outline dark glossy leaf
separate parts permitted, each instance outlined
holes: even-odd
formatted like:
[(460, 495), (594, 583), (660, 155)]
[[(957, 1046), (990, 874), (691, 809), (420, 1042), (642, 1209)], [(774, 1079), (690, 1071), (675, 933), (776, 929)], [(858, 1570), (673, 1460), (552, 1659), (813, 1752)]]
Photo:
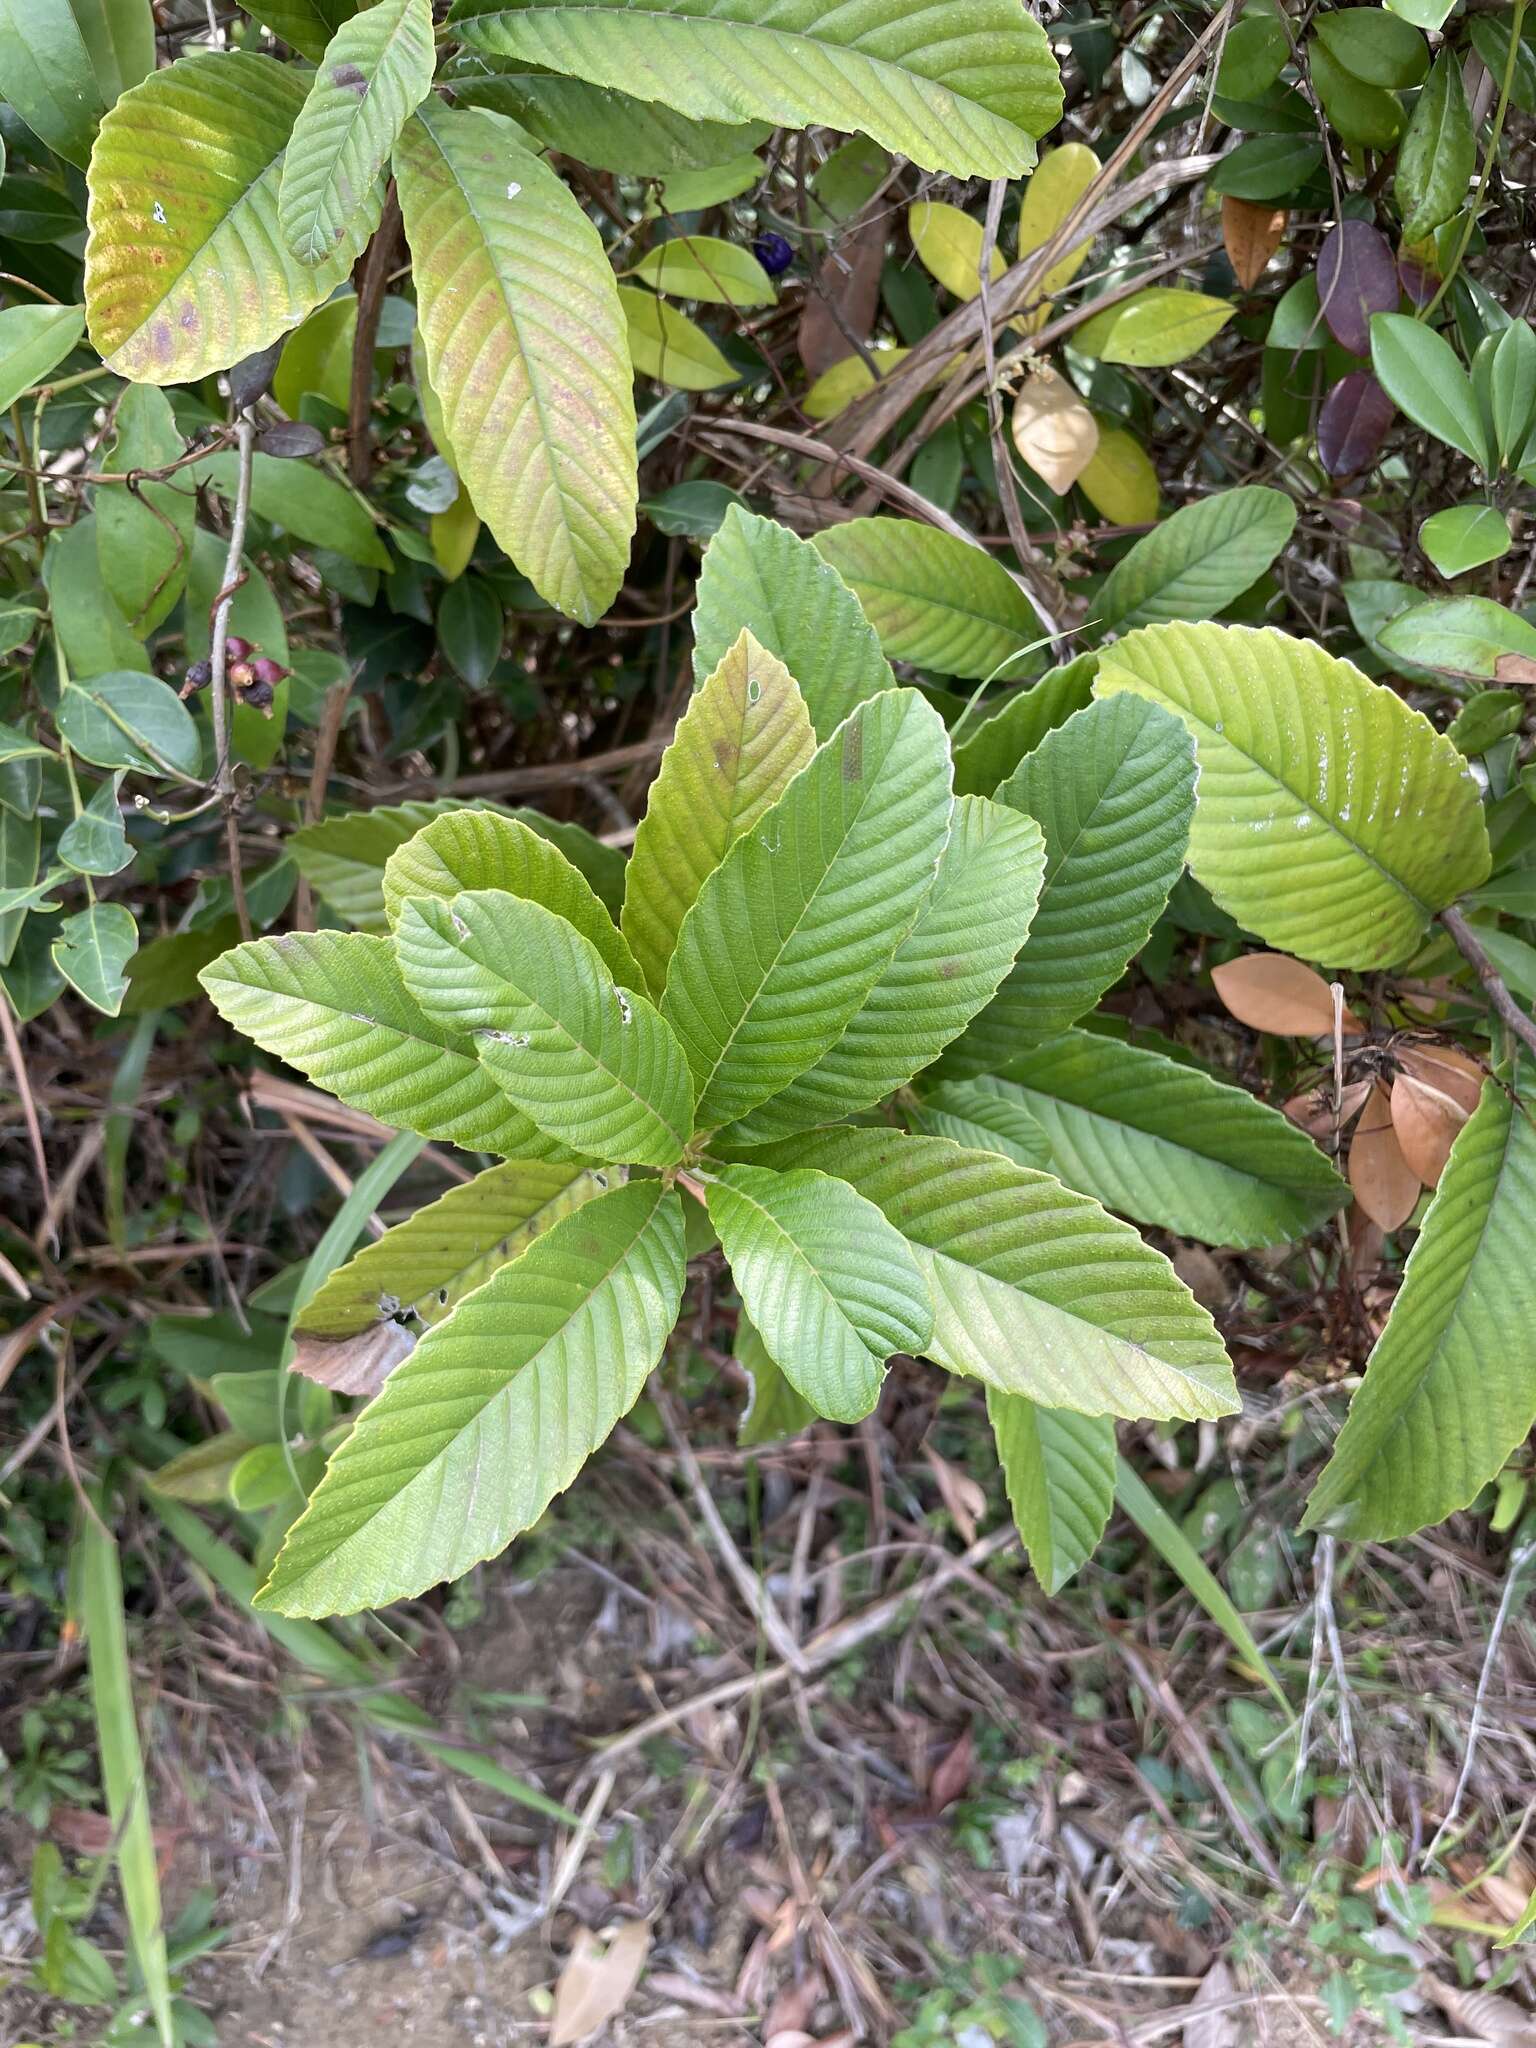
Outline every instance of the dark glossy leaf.
[(1317, 439), (1319, 460), (1331, 477), (1348, 477), (1368, 467), (1374, 460), (1396, 415), (1395, 407), (1373, 375), (1362, 371), (1349, 373), (1331, 388), (1319, 414)]
[(1340, 344), (1356, 356), (1369, 353), (1371, 314), (1397, 311), (1400, 287), (1395, 257), (1385, 236), (1367, 222), (1349, 219), (1338, 222), (1322, 243), (1317, 266), (1320, 307), (1328, 327)]

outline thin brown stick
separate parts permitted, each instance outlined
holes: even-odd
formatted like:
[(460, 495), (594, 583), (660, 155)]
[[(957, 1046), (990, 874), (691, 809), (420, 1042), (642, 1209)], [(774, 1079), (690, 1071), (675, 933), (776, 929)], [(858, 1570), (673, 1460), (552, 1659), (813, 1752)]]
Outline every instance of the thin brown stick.
[[(608, 774), (659, 758), (671, 738), (669, 733), (655, 733), (640, 741), (629, 743), (583, 759), (529, 765), (462, 776), (447, 785), (447, 792), (456, 795), (509, 795), (532, 794), (581, 782), (591, 776)], [(421, 786), (424, 778), (419, 777), (389, 786), (382, 794), (395, 798)]]
[(15, 1083), (35, 1165), (45, 1214), (51, 1210), (52, 1204), (47, 1159), (38, 1115), (26, 1068), (25, 1060), (7, 994), (0, 988), (0, 1034)]
[(242, 939), (250, 940), (253, 932), (245, 891), (240, 851), (236, 799), (229, 749), (229, 708), (227, 694), (228, 642), (233, 599), (245, 577), (242, 562), (252, 489), (255, 425), (247, 415), (235, 422), (238, 459), (236, 495), (232, 504), (230, 534), (223, 579), (211, 614), (210, 679), (210, 706), (215, 748), (215, 787), (223, 812), (232, 894)]
[(1494, 1011), (1530, 1052), (1536, 1056), (1536, 1023), (1521, 1010), (1464, 915), (1452, 906), (1440, 911), (1440, 920), (1476, 973)]
[(393, 182), (387, 192), (380, 222), (354, 273), (357, 302), (357, 316), (351, 363), (348, 428), (348, 472), (353, 485), (360, 488), (368, 483), (371, 467), (370, 429), (375, 350), (383, 303), (401, 241), (403, 223)]

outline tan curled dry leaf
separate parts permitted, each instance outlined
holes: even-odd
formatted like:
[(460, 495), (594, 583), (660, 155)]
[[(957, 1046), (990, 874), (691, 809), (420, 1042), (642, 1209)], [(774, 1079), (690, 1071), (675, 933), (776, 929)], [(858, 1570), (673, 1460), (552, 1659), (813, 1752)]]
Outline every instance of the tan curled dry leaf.
[(945, 1506), (954, 1521), (963, 1542), (968, 1545), (975, 1541), (979, 1523), (986, 1511), (986, 1493), (976, 1480), (943, 1458), (925, 1443), (923, 1454), (933, 1473)]
[(1395, 1131), (1391, 1098), (1384, 1086), (1375, 1082), (1352, 1138), (1348, 1166), (1348, 1177), (1358, 1203), (1368, 1217), (1386, 1231), (1398, 1229), (1412, 1213), (1422, 1188), (1419, 1178), (1404, 1156)]
[(328, 1338), (300, 1332), (295, 1335), (291, 1370), (332, 1391), (371, 1399), (380, 1390), (391, 1373), (414, 1350), (415, 1336), (394, 1320), (382, 1320), (364, 1330), (339, 1338)]
[(1340, 1092), (1337, 1111), (1334, 1104), (1333, 1083), (1330, 1079), (1318, 1082), (1289, 1099), (1283, 1106), (1285, 1115), (1317, 1142), (1321, 1142), (1336, 1130), (1344, 1128), (1360, 1110), (1370, 1092), (1372, 1084), (1368, 1079), (1347, 1083)]
[[(1334, 1029), (1334, 1001), (1329, 984), (1314, 970), (1286, 954), (1259, 951), (1213, 968), (1212, 977), (1219, 998), (1232, 1015), (1252, 1028), (1273, 1034), (1313, 1038), (1331, 1037)], [(1363, 1028), (1346, 1005), (1343, 1011), (1343, 1029), (1346, 1035), (1359, 1035)]]
[(1504, 685), (1536, 685), (1536, 659), (1513, 653), (1507, 653), (1497, 656), (1494, 667), (1494, 682)]
[(1222, 231), (1226, 252), (1240, 286), (1246, 291), (1254, 286), (1283, 240), (1288, 220), (1287, 209), (1269, 203), (1247, 201), (1230, 194), (1224, 196), (1222, 206)]
[(1394, 1079), (1391, 1092), (1392, 1115), (1397, 1140), (1405, 1160), (1422, 1183), (1429, 1188), (1437, 1186), (1455, 1138), (1470, 1113), (1450, 1095), (1401, 1071)]
[(1099, 445), (1099, 429), (1093, 416), (1071, 385), (1053, 369), (1043, 368), (1031, 375), (1020, 389), (1013, 408), (1011, 427), (1015, 445), (1022, 459), (1058, 494), (1068, 491), (1092, 461)]
[(1475, 1110), (1481, 1097), (1484, 1075), (1476, 1061), (1455, 1047), (1445, 1046), (1409, 1046), (1398, 1050), (1398, 1065), (1419, 1082), (1451, 1097), (1468, 1116)]
[(549, 2040), (551, 2048), (566, 2048), (587, 2040), (610, 2020), (623, 2011), (640, 1978), (651, 1941), (650, 1925), (641, 1919), (623, 1924), (605, 1945), (586, 1929), (579, 1930), (557, 1985)]

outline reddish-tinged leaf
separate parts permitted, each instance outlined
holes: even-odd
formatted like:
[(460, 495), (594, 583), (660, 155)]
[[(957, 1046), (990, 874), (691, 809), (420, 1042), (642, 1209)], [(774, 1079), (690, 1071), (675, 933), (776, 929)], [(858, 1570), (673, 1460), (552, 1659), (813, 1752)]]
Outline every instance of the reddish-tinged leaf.
[(835, 363), (856, 353), (850, 335), (866, 341), (872, 331), (878, 308), (887, 228), (883, 217), (864, 224), (822, 259), (799, 322), (797, 347), (808, 376), (813, 382)]
[(1319, 414), (1317, 439), (1319, 460), (1330, 476), (1341, 477), (1355, 474), (1372, 464), (1396, 415), (1394, 404), (1372, 374), (1362, 371), (1349, 373), (1330, 389)]
[(1406, 1072), (1399, 1072), (1392, 1083), (1391, 1104), (1394, 1128), (1401, 1152), (1413, 1172), (1426, 1187), (1437, 1187), (1455, 1138), (1470, 1114), (1453, 1096), (1418, 1080)]
[(928, 1788), (928, 1809), (931, 1814), (938, 1815), (964, 1795), (969, 1785), (973, 1769), (975, 1748), (973, 1730), (968, 1726), (962, 1735), (938, 1762), (931, 1775)]
[(1383, 1085), (1375, 1083), (1352, 1138), (1348, 1166), (1348, 1178), (1361, 1209), (1386, 1232), (1395, 1230), (1408, 1220), (1420, 1196), (1420, 1178), (1404, 1157), (1394, 1126), (1391, 1098)]
[(1226, 252), (1239, 285), (1246, 291), (1254, 286), (1283, 240), (1288, 220), (1288, 209), (1268, 202), (1252, 202), (1227, 193), (1222, 200), (1222, 231)]
[(1397, 261), (1399, 279), (1405, 294), (1416, 307), (1423, 308), (1434, 298), (1442, 282), (1435, 240), (1431, 237), (1423, 241), (1400, 248)]
[[(1286, 954), (1265, 952), (1245, 955), (1211, 970), (1217, 994), (1232, 1015), (1252, 1028), (1274, 1034), (1313, 1038), (1331, 1036), (1334, 1029), (1334, 1003), (1330, 985), (1314, 970)], [(1344, 1034), (1357, 1036), (1363, 1028), (1347, 1006), (1342, 1010)]]
[(1370, 317), (1379, 312), (1396, 312), (1400, 296), (1400, 279), (1390, 244), (1380, 231), (1364, 221), (1344, 220), (1337, 223), (1324, 240), (1316, 265), (1321, 313), (1336, 340), (1353, 354), (1364, 356), (1370, 351)]

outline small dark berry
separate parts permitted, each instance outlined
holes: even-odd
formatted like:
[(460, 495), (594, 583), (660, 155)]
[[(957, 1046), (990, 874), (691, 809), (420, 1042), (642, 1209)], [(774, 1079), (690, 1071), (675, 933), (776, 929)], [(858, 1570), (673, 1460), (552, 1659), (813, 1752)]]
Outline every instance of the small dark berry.
[(227, 637), (226, 646), (228, 656), (231, 661), (242, 661), (256, 652), (252, 643), (237, 635), (231, 635)]
[(794, 260), (794, 252), (790, 243), (781, 235), (775, 232), (766, 232), (753, 242), (753, 251), (761, 265), (770, 277), (778, 277), (788, 269)]
[(274, 688), (290, 675), (291, 671), (273, 659), (266, 657), (261, 657), (250, 663), (250, 671), (256, 682)]
[(264, 681), (254, 680), (241, 692), (241, 701), (269, 718), (272, 714), (274, 701), (274, 690), (272, 685)]
[(180, 694), (185, 698), (207, 687), (212, 677), (211, 663), (207, 659), (194, 662), (188, 666)]

